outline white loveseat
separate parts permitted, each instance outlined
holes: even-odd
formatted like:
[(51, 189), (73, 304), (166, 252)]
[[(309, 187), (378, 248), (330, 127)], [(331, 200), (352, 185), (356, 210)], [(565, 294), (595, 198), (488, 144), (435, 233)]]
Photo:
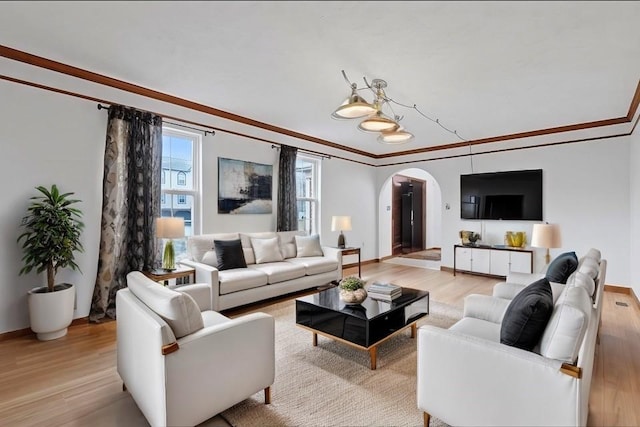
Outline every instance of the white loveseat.
[(589, 396), (606, 270), (606, 260), (600, 258), (600, 252), (594, 250), (580, 260), (577, 273), (564, 285), (552, 284), (554, 304), (552, 314), (539, 343), (532, 352), (500, 343), (501, 323), (512, 297), (540, 276), (518, 277), (528, 283), (500, 283), (494, 289), (494, 296), (470, 295), (465, 298), (464, 317), (448, 330), (426, 325), (418, 330), (417, 404), (425, 414), (425, 426), (432, 415), (451, 425), (498, 426), (536, 425), (571, 426), (585, 426), (587, 422)]
[[(211, 306), (214, 310), (219, 311), (294, 292), (325, 285), (340, 279), (342, 274), (342, 258), (339, 249), (323, 246), (321, 256), (302, 256), (297, 249), (295, 236), (306, 236), (304, 231), (288, 231), (282, 232), (239, 233), (207, 234), (189, 237), (187, 243), (189, 259), (181, 260), (181, 264), (195, 268), (196, 272), (196, 283), (208, 283), (212, 289), (212, 297)], [(247, 267), (219, 271), (214, 246), (214, 240), (235, 240), (240, 238)], [(257, 263), (252, 244), (252, 239), (270, 239), (278, 237), (280, 254), (284, 257), (282, 261), (275, 262)]]
[(127, 389), (151, 426), (194, 426), (264, 389), (266, 404), (270, 399), (270, 389), (275, 377), (275, 327), (273, 317), (263, 313), (252, 313), (232, 320), (210, 309), (210, 287), (205, 284), (186, 285), (174, 290), (151, 280), (138, 271), (127, 275), (128, 287), (118, 291), (116, 297), (117, 323), (117, 370), (123, 381), (123, 390)]

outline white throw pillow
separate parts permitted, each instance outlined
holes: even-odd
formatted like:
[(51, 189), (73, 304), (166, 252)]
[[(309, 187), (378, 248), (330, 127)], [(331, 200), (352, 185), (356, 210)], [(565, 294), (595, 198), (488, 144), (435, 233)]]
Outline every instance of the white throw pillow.
[(323, 252), (320, 243), (319, 239), (319, 235), (315, 234), (310, 236), (295, 236), (295, 239), (297, 251), (297, 258), (306, 257), (319, 256), (323, 256)]
[(272, 238), (263, 239), (257, 238), (251, 238), (251, 243), (255, 257), (255, 264), (283, 261), (284, 259), (279, 246), (278, 237), (274, 237)]

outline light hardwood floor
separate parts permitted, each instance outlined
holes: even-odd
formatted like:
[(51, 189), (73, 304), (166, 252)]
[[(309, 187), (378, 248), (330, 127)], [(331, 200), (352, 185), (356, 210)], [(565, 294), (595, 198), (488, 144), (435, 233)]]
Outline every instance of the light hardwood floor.
[[(128, 393), (122, 391), (122, 384), (115, 368), (115, 321), (101, 324), (78, 325), (71, 328), (67, 336), (56, 341), (39, 342), (32, 335), (0, 342), (0, 426), (143, 426), (148, 425)], [(602, 324), (590, 399), (589, 426), (640, 426), (640, 312), (630, 296), (605, 291)], [(390, 281), (404, 286), (429, 290), (431, 299), (462, 308), (464, 296), (473, 293), (489, 294), (496, 280), (476, 276), (460, 274), (455, 277), (450, 273), (384, 263), (363, 266), (363, 277), (369, 281)], [(231, 316), (260, 308), (261, 304), (224, 313)], [(204, 424), (208, 426), (226, 425), (218, 416)], [(358, 274), (356, 268), (345, 270), (345, 274)], [(615, 303), (627, 303), (626, 307)]]

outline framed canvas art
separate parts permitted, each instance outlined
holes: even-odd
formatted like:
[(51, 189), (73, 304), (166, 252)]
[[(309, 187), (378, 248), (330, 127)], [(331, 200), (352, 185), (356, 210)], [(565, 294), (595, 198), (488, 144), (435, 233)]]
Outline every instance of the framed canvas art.
[(269, 165), (218, 157), (218, 213), (225, 214), (272, 214), (272, 174), (273, 166)]

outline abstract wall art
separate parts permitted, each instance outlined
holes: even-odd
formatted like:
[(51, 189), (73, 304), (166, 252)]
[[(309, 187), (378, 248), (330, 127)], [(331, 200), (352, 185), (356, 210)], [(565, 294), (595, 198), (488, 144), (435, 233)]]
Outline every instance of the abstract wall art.
[(273, 166), (269, 165), (218, 157), (218, 213), (225, 214), (272, 214), (272, 180)]

